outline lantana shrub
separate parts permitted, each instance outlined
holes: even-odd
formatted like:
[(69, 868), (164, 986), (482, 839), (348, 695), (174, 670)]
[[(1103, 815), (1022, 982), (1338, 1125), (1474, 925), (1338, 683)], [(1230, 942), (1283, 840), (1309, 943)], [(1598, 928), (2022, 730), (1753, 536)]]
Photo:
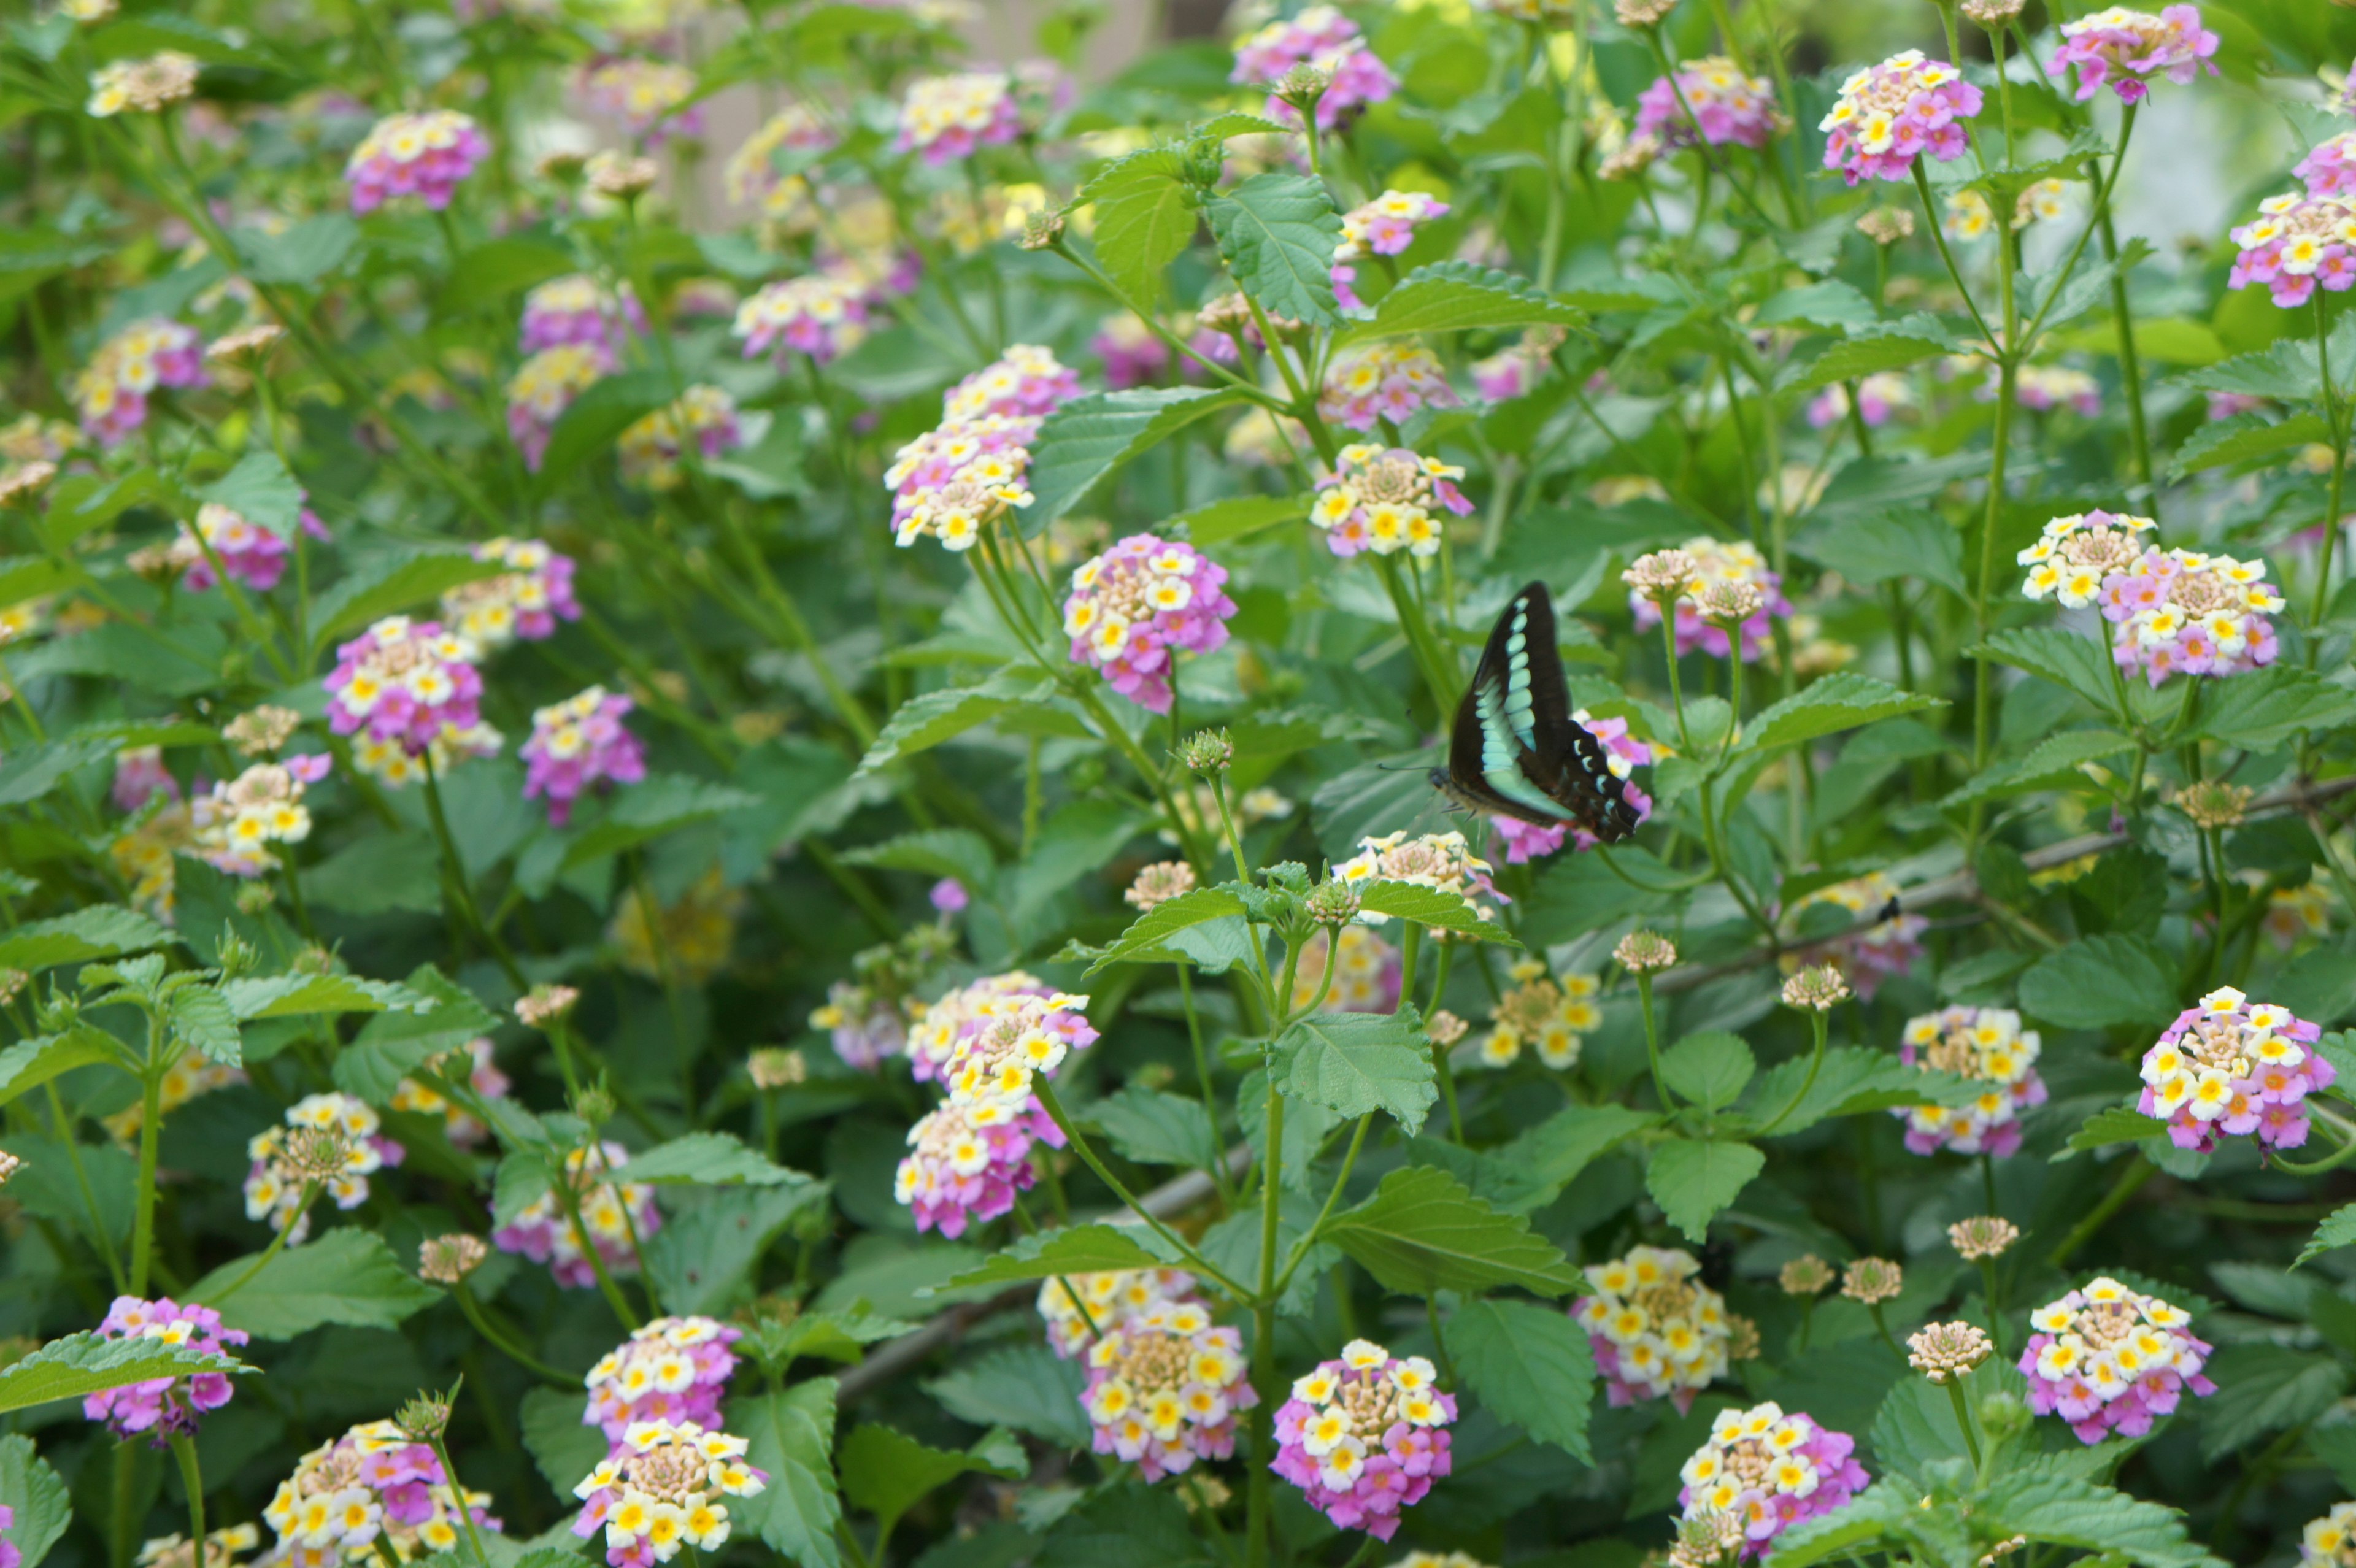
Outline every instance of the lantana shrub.
[(1569, 0), (979, 7), (964, 0), (463, 0), (412, 5), (26, 0), (0, 26), (0, 1568), (1515, 1568), (1522, 1564), (2356, 1563), (2356, 682), (2346, 482), (2356, 372), (2356, 10), (2287, 0), (2126, 6)]

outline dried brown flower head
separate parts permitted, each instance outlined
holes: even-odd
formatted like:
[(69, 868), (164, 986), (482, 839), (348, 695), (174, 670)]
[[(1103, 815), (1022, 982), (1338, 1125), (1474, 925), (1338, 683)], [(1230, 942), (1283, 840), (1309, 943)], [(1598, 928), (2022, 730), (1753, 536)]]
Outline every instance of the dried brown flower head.
[(652, 188), (659, 177), (659, 165), (651, 158), (603, 150), (589, 157), (584, 171), (587, 187), (595, 193), (619, 199), (633, 199)]
[(11, 506), (29, 501), (49, 484), (58, 473), (57, 464), (45, 460), (36, 460), (12, 465), (0, 473), (0, 507)]

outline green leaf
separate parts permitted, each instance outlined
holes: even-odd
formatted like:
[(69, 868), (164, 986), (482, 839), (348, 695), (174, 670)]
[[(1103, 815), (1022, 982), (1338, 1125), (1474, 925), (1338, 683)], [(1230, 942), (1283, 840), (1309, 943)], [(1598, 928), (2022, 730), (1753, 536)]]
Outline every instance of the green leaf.
[(2301, 732), (2318, 732), (2356, 723), (2356, 691), (2329, 681), (2296, 665), (2279, 664), (2228, 680), (2205, 683), (2203, 709), (2196, 732), (2251, 752), (2279, 752)]
[(2113, 1106), (2094, 1113), (2071, 1136), (2063, 1150), (2052, 1157), (2059, 1161), (2079, 1153), (2125, 1143), (2134, 1143), (2166, 1134), (2167, 1122), (2143, 1114), (2129, 1107)]
[(340, 213), (327, 213), (305, 219), (274, 235), (249, 228), (236, 232), (232, 240), (246, 261), (246, 275), (262, 283), (307, 286), (341, 266), (359, 240), (359, 229), (351, 219)]
[(398, 911), (432, 914), (441, 912), (443, 894), (437, 847), (427, 834), (380, 829), (348, 842), (319, 862), (303, 869), (303, 886), (309, 905), (347, 914), (369, 915)]
[(2323, 1253), (2339, 1248), (2356, 1244), (2356, 1203), (2351, 1203), (2340, 1208), (2323, 1220), (2299, 1253), (2295, 1264), (2302, 1264)]
[(685, 1135), (629, 1157), (622, 1167), (629, 1182), (662, 1185), (690, 1183), (711, 1186), (776, 1186), (811, 1183), (809, 1176), (777, 1166), (726, 1132), (699, 1132)]
[(612, 446), (624, 429), (672, 401), (671, 378), (657, 370), (637, 370), (605, 376), (586, 388), (564, 409), (552, 429), (535, 480), (544, 491), (554, 491)]
[(1244, 915), (1247, 907), (1237, 896), (1216, 888), (1199, 888), (1158, 904), (1137, 918), (1112, 945), (1092, 964), (1087, 975), (1091, 977), (1110, 965), (1127, 962), (1168, 962), (1172, 955), (1162, 944), (1167, 937), (1190, 927), (1226, 917)]
[(1313, 496), (1306, 493), (1285, 496), (1238, 496), (1209, 503), (1170, 518), (1171, 532), (1183, 523), (1186, 530), (1183, 537), (1197, 546), (1205, 548), (1245, 538), (1283, 524), (1305, 520)]
[(614, 855), (688, 827), (760, 804), (760, 797), (732, 786), (680, 775), (658, 774), (618, 793), (605, 817), (582, 834), (565, 851), (563, 865), (568, 868)]
[(1962, 571), (1960, 535), (1934, 511), (1922, 508), (1896, 508), (1877, 512), (1839, 512), (1817, 517), (1791, 540), (1791, 549), (1839, 572), (1850, 582), (1868, 585), (1914, 578), (1945, 588), (1961, 599), (1969, 593)]
[(2198, 390), (2237, 393), (2294, 403), (2313, 401), (2321, 396), (2319, 358), (2311, 338), (2286, 337), (2257, 352), (2231, 358), (2169, 378), (2173, 384)]
[(1428, 1296), (1443, 1289), (1476, 1292), (1515, 1286), (1554, 1298), (1577, 1288), (1580, 1277), (1553, 1243), (1531, 1232), (1523, 1218), (1497, 1212), (1449, 1174), (1430, 1167), (1408, 1167), (1387, 1174), (1373, 1198), (1333, 1218), (1319, 1233), (1364, 1266), (1387, 1289), (1401, 1294)]
[(13, 1511), (13, 1520), (4, 1534), (22, 1557), (19, 1568), (37, 1568), (70, 1523), (71, 1507), (66, 1485), (37, 1451), (32, 1438), (20, 1435), (0, 1437), (0, 1504)]
[(841, 1445), (839, 1459), (843, 1498), (877, 1518), (879, 1536), (888, 1536), (902, 1515), (918, 1500), (958, 1476), (977, 1472), (1006, 1477), (1011, 1473), (984, 1456), (932, 1448), (887, 1426), (866, 1423), (853, 1431)]
[(1220, 1154), (1209, 1114), (1200, 1102), (1133, 1083), (1088, 1107), (1084, 1117), (1100, 1128), (1122, 1157), (1144, 1164), (1207, 1168)]
[(1364, 912), (1413, 921), (1422, 925), (1518, 946), (1501, 921), (1482, 919), (1472, 903), (1462, 896), (1412, 883), (1379, 880), (1356, 887)]
[(1574, 1105), (1566, 1108), (1490, 1153), (1491, 1168), (1503, 1174), (1504, 1180), (1498, 1189), (1479, 1193), (1500, 1209), (1525, 1213), (1547, 1204), (1599, 1157), (1657, 1122), (1658, 1116), (1608, 1103), (1590, 1106)]
[(1974, 1522), (1991, 1534), (2018, 1533), (2036, 1541), (2056, 1544), (2154, 1568), (2223, 1568), (2218, 1560), (2187, 1537), (2182, 1512), (2077, 1478), (2031, 1473), (2001, 1476), (1974, 1500)]
[(1206, 215), (1221, 252), (1239, 285), (1266, 310), (1313, 325), (1332, 325), (1338, 320), (1330, 273), (1335, 247), (1341, 234), (1341, 219), (1322, 181), (1300, 175), (1263, 173), (1208, 199)]
[(1663, 1073), (1671, 1091), (1711, 1112), (1733, 1104), (1756, 1072), (1756, 1060), (1750, 1047), (1738, 1036), (1725, 1031), (1707, 1031), (1682, 1039), (1662, 1055)]
[(732, 1500), (732, 1510), (766, 1544), (801, 1568), (840, 1568), (837, 1532), (842, 1512), (830, 1458), (835, 1418), (835, 1381), (814, 1378), (776, 1393), (732, 1399), (726, 1405), (726, 1430), (748, 1440), (747, 1462), (769, 1474), (767, 1488), (756, 1496)]
[(904, 834), (884, 842), (845, 851), (841, 857), (846, 864), (914, 872), (937, 878), (954, 878), (971, 890), (988, 890), (996, 877), (996, 860), (988, 840), (976, 831), (964, 828), (937, 828)]
[(534, 1388), (524, 1393), (519, 1411), (522, 1442), (552, 1489), (560, 1499), (573, 1497), (574, 1487), (606, 1456), (607, 1445), (601, 1428), (584, 1422), (584, 1398), (571, 1390)]
[(435, 999), (398, 983), (369, 980), (345, 974), (296, 974), (265, 978), (243, 978), (224, 982), (220, 988), (237, 1020), (318, 1014), (378, 1013), (388, 1011), (425, 1012), (437, 1005)]
[(2217, 1392), (2197, 1403), (2202, 1457), (2211, 1462), (2272, 1434), (2304, 1424), (2332, 1406), (2349, 1386), (2350, 1371), (2340, 1357), (2274, 1344), (2252, 1343), (2225, 1346), (2210, 1362), (2205, 1372), (2217, 1385)]
[(242, 1045), (236, 1014), (221, 993), (209, 985), (190, 985), (171, 993), (166, 1011), (175, 1039), (203, 1054), (206, 1058), (226, 1067), (238, 1068), (243, 1066)]
[(2099, 1029), (2126, 1024), (2165, 1024), (2178, 1013), (2173, 971), (2165, 955), (2146, 938), (2107, 933), (2078, 941), (2047, 955), (2023, 975), (2017, 989), (2021, 1008), (2039, 1019), (2065, 1028)]
[(1743, 1189), (1764, 1168), (1765, 1157), (1756, 1147), (1741, 1142), (1676, 1139), (1654, 1147), (1646, 1166), (1646, 1185), (1668, 1221), (1697, 1244), (1706, 1240), (1710, 1219), (1731, 1205)]
[(894, 710), (851, 777), (856, 782), (902, 757), (935, 747), (1012, 709), (1047, 702), (1055, 694), (1055, 684), (1034, 666), (1025, 665), (998, 672), (979, 686), (932, 691), (906, 701)]
[(460, 256), (436, 298), (440, 312), (446, 316), (463, 315), (502, 302), (517, 293), (578, 270), (569, 251), (541, 240), (519, 237), (498, 239), (472, 248)]
[(1067, 1451), (1089, 1445), (1092, 1429), (1081, 1402), (1086, 1372), (1080, 1360), (1061, 1359), (1044, 1345), (1026, 1345), (996, 1350), (975, 1362), (925, 1384), (925, 1392), (958, 1418), (981, 1426), (1002, 1425), (1036, 1435)]
[[(701, 1194), (701, 1200), (674, 1203), (660, 1229), (644, 1241), (647, 1265), (659, 1285), (667, 1311), (723, 1316), (752, 1296), (750, 1285), (760, 1260), (776, 1238), (797, 1221), (822, 1207), (830, 1189), (826, 1183), (808, 1179), (798, 1183), (759, 1186), (741, 1185)], [(858, 1359), (857, 1343), (851, 1341), (851, 1359)]]
[(1096, 174), (1080, 191), (1078, 200), (1095, 205), (1093, 240), (1098, 263), (1130, 302), (1151, 312), (1160, 298), (1163, 273), (1192, 243), (1199, 220), (1195, 196), (1183, 178), (1183, 158), (1175, 149), (1152, 148), (1120, 158)]
[(219, 1307), (224, 1323), (263, 1339), (290, 1339), (327, 1323), (390, 1329), (443, 1295), (403, 1271), (380, 1236), (360, 1229), (343, 1226), (282, 1251), (232, 1295), (226, 1294), (258, 1261), (252, 1256), (232, 1260), (201, 1278), (184, 1298)]
[(341, 581), (316, 601), (312, 626), (312, 648), (316, 656), (335, 640), (386, 616), (407, 611), (455, 587), (501, 574), (506, 569), (497, 561), (479, 561), (464, 549), (421, 548), (388, 558)]
[(2043, 738), (2026, 756), (1991, 765), (1965, 785), (1940, 799), (1942, 807), (1951, 808), (1978, 800), (2070, 784), (2084, 786), (2092, 783), (2083, 772), (2083, 765), (2134, 750), (2136, 742), (2129, 738), (2108, 729), (2072, 730)]
[(39, 1036), (16, 1042), (0, 1052), (0, 1106), (78, 1067), (119, 1060), (118, 1051), (107, 1034), (85, 1024), (56, 1035)]
[(0, 936), (0, 967), (36, 971), (61, 965), (81, 963), (170, 945), (178, 940), (173, 932), (142, 912), (113, 905), (93, 905), (64, 916), (20, 925)]
[(198, 493), (201, 499), (224, 506), (255, 526), (267, 529), (283, 541), (291, 540), (298, 528), (305, 494), (275, 453), (264, 450), (249, 452), (225, 476)]
[(72, 571), (54, 560), (40, 557), (0, 558), (0, 610), (59, 592), (75, 581)]
[(1035, 536), (1081, 501), (1096, 485), (1120, 465), (1157, 445), (1189, 424), (1237, 403), (1240, 396), (1228, 387), (1136, 388), (1083, 396), (1063, 405), (1044, 419), (1033, 445), (1026, 480), (1034, 500), (1019, 513), (1025, 536)]
[(1875, 373), (1900, 369), (1951, 351), (1954, 344), (1933, 317), (1919, 315), (1854, 331), (1848, 337), (1829, 347), (1822, 355), (1785, 373), (1786, 384), (1809, 390), (1838, 382), (1857, 380)]
[(1787, 1136), (1828, 1119), (1932, 1104), (1964, 1104), (1985, 1091), (1986, 1084), (1910, 1066), (1894, 1054), (1859, 1047), (1828, 1048), (1804, 1095), (1793, 1104), (1810, 1072), (1810, 1056), (1804, 1053), (1784, 1060), (1756, 1079), (1744, 1111), (1761, 1121), (1782, 1115), (1772, 1136)]
[(1502, 329), (1537, 325), (1583, 326), (1585, 313), (1538, 290), (1523, 278), (1466, 261), (1451, 261), (1418, 267), (1379, 300), (1371, 320), (1353, 323), (1340, 334), (1338, 341), (1344, 344), (1379, 337), (1476, 329)]
[(1273, 1070), (1280, 1090), (1349, 1118), (1384, 1110), (1410, 1135), (1418, 1130), (1438, 1096), (1430, 1043), (1422, 1031), (1419, 1017), (1410, 1006), (1398, 1014), (1317, 1013), (1289, 1025), (1273, 1045)]
[(54, 1340), (0, 1371), (0, 1413), (147, 1381), (205, 1372), (234, 1373), (250, 1369), (233, 1357), (135, 1338), (111, 1340), (85, 1331)]
[(433, 1058), (462, 1047), (497, 1029), (501, 1021), (469, 992), (426, 964), (409, 975), (404, 987), (425, 1000), (427, 1007), (402, 1011), (388, 1011), (369, 1019), (332, 1063), (331, 1073), (337, 1088), (374, 1105), (383, 1106), (391, 1097), (402, 1079)]
[(2169, 467), (2172, 480), (2203, 469), (2247, 462), (2329, 439), (2329, 432), (2320, 416), (2307, 412), (2276, 421), (2253, 411), (2202, 424), (2179, 449)]
[[(903, 1336), (918, 1328), (919, 1324), (861, 1310), (849, 1312), (830, 1310), (803, 1311), (787, 1323), (766, 1320), (751, 1328), (742, 1343), (745, 1351), (781, 1374), (795, 1357), (823, 1357), (847, 1363), (861, 1360), (865, 1345)], [(724, 1200), (766, 1200), (776, 1196), (772, 1191), (723, 1194)]]
[(2076, 693), (2099, 710), (2117, 718), (2116, 689), (2105, 649), (2097, 640), (2054, 628), (2019, 628), (1997, 633), (1984, 643), (1965, 650), (1970, 657), (1993, 659), (2024, 670)]
[(1875, 678), (1851, 672), (1838, 672), (1822, 678), (1754, 716), (1742, 740), (1745, 751), (1762, 752), (1907, 713), (1946, 705), (1944, 700), (1905, 690)]
[(1193, 1568), (1210, 1560), (1194, 1530), (1186, 1506), (1173, 1486), (1152, 1487), (1130, 1480), (1114, 1484), (1080, 1504), (1055, 1523), (1036, 1559), (1037, 1568)]
[(1446, 1319), (1442, 1331), (1451, 1361), (1467, 1387), (1494, 1415), (1590, 1465), (1595, 1463), (1587, 1436), (1596, 1378), (1592, 1352), (1586, 1334), (1561, 1311), (1520, 1302), (1483, 1300), (1465, 1303)]
[(966, 1271), (948, 1281), (944, 1290), (961, 1290), (979, 1285), (1011, 1285), (1074, 1274), (1168, 1267), (1172, 1260), (1160, 1250), (1162, 1244), (1151, 1232), (1143, 1228), (1090, 1223), (1023, 1236), (979, 1268)]

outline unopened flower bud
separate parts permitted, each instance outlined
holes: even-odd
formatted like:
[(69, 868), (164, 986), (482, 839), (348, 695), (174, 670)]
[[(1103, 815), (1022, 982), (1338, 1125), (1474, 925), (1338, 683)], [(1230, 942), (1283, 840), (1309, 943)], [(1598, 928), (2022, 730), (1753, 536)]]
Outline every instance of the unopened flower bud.
[(1915, 230), (1915, 221), (1912, 209), (1892, 206), (1884, 206), (1869, 209), (1856, 220), (1856, 229), (1879, 246), (1888, 247), (1912, 236)]
[(1451, 1047), (1464, 1037), (1470, 1027), (1466, 1020), (1446, 1008), (1436, 1008), (1426, 1021), (1426, 1031), (1431, 1040), (1444, 1049)]
[(1969, 1372), (1993, 1355), (1993, 1345), (1986, 1332), (1966, 1321), (1932, 1324), (1908, 1337), (1909, 1364), (1936, 1384)]
[(1982, 1428), (1993, 1441), (2001, 1442), (2027, 1431), (2034, 1416), (2024, 1398), (2009, 1390), (1998, 1390), (1988, 1394), (1978, 1402), (1977, 1413)]
[(5, 1187), (16, 1173), (23, 1168), (25, 1163), (20, 1157), (0, 1149), (0, 1187)]
[[(1749, 1542), (1741, 1516), (1734, 1509), (1706, 1509), (1678, 1520), (1676, 1539), (1668, 1556), (1669, 1568), (1729, 1568), (1743, 1560)], [(1624, 7), (1629, 0), (1620, 0)]]
[(1641, 595), (1664, 606), (1693, 592), (1699, 568), (1694, 557), (1681, 549), (1651, 552), (1635, 560), (1622, 574), (1622, 581)]
[(1825, 1260), (1813, 1253), (1806, 1253), (1783, 1264), (1778, 1275), (1779, 1286), (1789, 1296), (1812, 1297), (1819, 1296), (1834, 1283), (1834, 1271)]
[(487, 1259), (490, 1250), (481, 1239), (461, 1232), (429, 1239), (421, 1244), (419, 1272), (421, 1278), (442, 1285), (455, 1285), (471, 1274)]
[(1765, 596), (1759, 584), (1747, 581), (1718, 581), (1708, 585), (1698, 602), (1698, 613), (1704, 621), (1725, 629), (1739, 627), (1764, 609)]
[(1319, 925), (1336, 928), (1346, 925), (1357, 918), (1362, 906), (1359, 894), (1355, 885), (1337, 879), (1330, 879), (1313, 887), (1307, 896), (1306, 904), (1311, 918)]
[(232, 978), (248, 972), (259, 963), (260, 955), (258, 949), (233, 930), (225, 927), (218, 937), (216, 944), (216, 962), (224, 978)]
[(1190, 736), (1181, 749), (1180, 757), (1184, 766), (1197, 774), (1205, 776), (1225, 772), (1232, 765), (1234, 755), (1233, 742), (1225, 730), (1205, 730)]
[(747, 1059), (747, 1072), (755, 1088), (765, 1092), (773, 1092), (802, 1083), (808, 1080), (808, 1062), (799, 1051), (778, 1047), (764, 1047), (752, 1051)]
[(1141, 912), (1194, 890), (1196, 879), (1192, 867), (1184, 861), (1164, 861), (1150, 864), (1141, 869), (1132, 883), (1123, 893), (1123, 901)]
[(451, 1396), (447, 1394), (430, 1394), (422, 1392), (402, 1405), (395, 1413), (394, 1422), (412, 1442), (430, 1443), (440, 1439), (445, 1431), (451, 1416)]
[(1896, 1297), (1902, 1288), (1903, 1277), (1901, 1266), (1893, 1261), (1874, 1257), (1854, 1260), (1844, 1271), (1840, 1294), (1848, 1298), (1869, 1306)]
[(1292, 65), (1277, 81), (1274, 88), (1274, 95), (1307, 117), (1332, 83), (1332, 73), (1306, 61)]
[(580, 998), (576, 988), (562, 985), (541, 984), (533, 987), (528, 994), (514, 1004), (514, 1011), (519, 1019), (528, 1027), (546, 1029), (550, 1023), (563, 1020)]
[(2202, 831), (2215, 831), (2238, 826), (2244, 820), (2254, 793), (2254, 788), (2216, 780), (2202, 780), (2179, 789), (2172, 801), (2176, 807)]
[(1066, 228), (1066, 219), (1062, 213), (1050, 211), (1031, 213), (1025, 219), (1017, 244), (1021, 250), (1034, 251), (1054, 249), (1061, 242)]
[(2025, 8), (2025, 0), (1962, 0), (1961, 11), (1965, 17), (1992, 32), (2004, 28), (2019, 17)]
[(634, 199), (653, 187), (659, 176), (659, 165), (651, 158), (603, 150), (592, 155), (585, 165), (585, 178), (588, 187), (598, 194), (623, 200)]
[(1668, 968), (1676, 962), (1676, 949), (1667, 938), (1651, 931), (1635, 931), (1625, 935), (1614, 948), (1613, 958), (1624, 968), (1633, 974), (1646, 974)]
[(1804, 968), (1786, 979), (1782, 987), (1782, 998), (1786, 1005), (1798, 1009), (1825, 1012), (1850, 996), (1850, 989), (1838, 968), (1829, 963)]
[(258, 916), (274, 906), (276, 895), (271, 884), (259, 880), (244, 882), (237, 891), (234, 902), (240, 912), (251, 916)]
[(1992, 1260), (2000, 1256), (2019, 1239), (2020, 1231), (2009, 1221), (1997, 1216), (1976, 1216), (1950, 1225), (1947, 1232), (1952, 1244), (1959, 1254), (1967, 1261)]
[(612, 1092), (602, 1084), (591, 1084), (581, 1089), (572, 1102), (573, 1113), (592, 1128), (602, 1126), (613, 1119), (616, 1109), (616, 1101)]
[(28, 502), (51, 482), (58, 472), (57, 464), (45, 460), (36, 460), (14, 464), (0, 472), (0, 507)]

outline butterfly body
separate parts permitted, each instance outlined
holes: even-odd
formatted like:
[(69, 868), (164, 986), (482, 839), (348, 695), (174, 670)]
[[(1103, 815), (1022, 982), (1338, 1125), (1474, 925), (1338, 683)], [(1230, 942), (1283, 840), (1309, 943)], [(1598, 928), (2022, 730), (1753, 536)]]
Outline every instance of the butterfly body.
[(1549, 592), (1542, 582), (1533, 582), (1515, 594), (1500, 614), (1452, 723), (1448, 766), (1430, 770), (1432, 787), (1461, 806), (1548, 827), (1577, 827), (1606, 844), (1631, 837), (1639, 818), (1601, 743), (1572, 717)]

